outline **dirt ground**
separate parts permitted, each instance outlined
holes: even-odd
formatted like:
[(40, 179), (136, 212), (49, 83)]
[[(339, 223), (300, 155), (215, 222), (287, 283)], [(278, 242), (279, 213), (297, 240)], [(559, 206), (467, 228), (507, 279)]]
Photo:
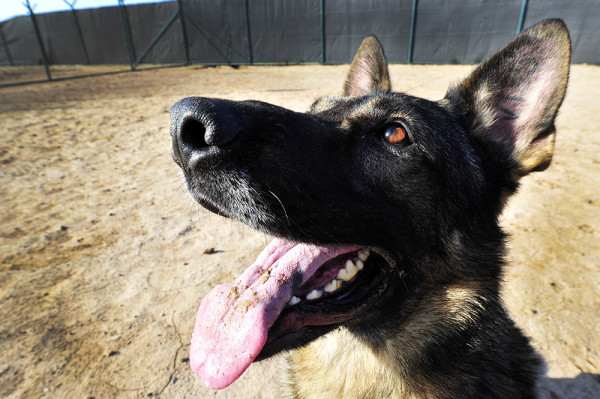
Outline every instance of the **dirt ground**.
[[(209, 391), (189, 369), (188, 350), (195, 314), (202, 297), (217, 283), (232, 280), (253, 260), (270, 238), (232, 221), (212, 215), (196, 206), (185, 192), (179, 172), (170, 157), (169, 107), (185, 96), (209, 96), (233, 99), (257, 99), (304, 111), (317, 94), (338, 95), (348, 66), (314, 66), (219, 68), (193, 66), (122, 73), (0, 89), (0, 363), (0, 397), (15, 398), (195, 397), (208, 398), (276, 398), (276, 360), (253, 365), (241, 379), (222, 392)], [(548, 379), (543, 382), (547, 398), (600, 398), (600, 101), (600, 66), (575, 65), (568, 93), (557, 123), (558, 133), (554, 162), (547, 171), (528, 176), (504, 213), (503, 222), (512, 239), (504, 296), (512, 314), (548, 362)], [(442, 97), (447, 86), (469, 72), (470, 66), (417, 66), (395, 65), (390, 68), (395, 89), (434, 99)], [(0, 81), (16, 75), (23, 79), (23, 71), (0, 69)], [(82, 74), (97, 71), (89, 67), (78, 70)]]

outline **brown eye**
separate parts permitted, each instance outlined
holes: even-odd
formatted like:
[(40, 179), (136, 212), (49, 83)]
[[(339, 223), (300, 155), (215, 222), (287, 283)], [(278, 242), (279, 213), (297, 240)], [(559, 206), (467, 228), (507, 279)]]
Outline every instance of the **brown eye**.
[(403, 142), (407, 139), (407, 134), (405, 128), (399, 124), (395, 124), (390, 126), (385, 130), (384, 137), (389, 143), (395, 144)]

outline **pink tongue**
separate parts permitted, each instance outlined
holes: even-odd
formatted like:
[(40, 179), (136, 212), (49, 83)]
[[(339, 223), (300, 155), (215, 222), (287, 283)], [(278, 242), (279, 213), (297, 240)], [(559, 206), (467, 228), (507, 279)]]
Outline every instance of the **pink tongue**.
[(222, 389), (234, 382), (249, 366), (259, 353), (267, 340), (268, 331), (292, 296), (292, 290), (307, 281), (323, 263), (339, 255), (359, 249), (355, 247), (331, 246), (324, 247), (302, 244), (296, 244), (275, 238), (262, 252), (254, 263), (233, 283), (223, 284), (216, 287), (204, 298), (198, 310), (190, 351), (190, 363), (194, 372), (200, 375), (206, 385), (213, 389)]

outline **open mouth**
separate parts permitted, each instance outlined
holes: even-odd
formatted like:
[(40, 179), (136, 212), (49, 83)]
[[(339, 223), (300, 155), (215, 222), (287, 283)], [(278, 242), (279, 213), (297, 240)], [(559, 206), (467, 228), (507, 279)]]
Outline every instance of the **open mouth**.
[(298, 346), (297, 342), (311, 330), (325, 327), (325, 331), (363, 314), (386, 295), (387, 283), (385, 270), (387, 263), (381, 255), (371, 250), (355, 246), (323, 246), (293, 243), (282, 239), (274, 239), (263, 251), (252, 265), (234, 282), (217, 286), (204, 299), (198, 310), (190, 351), (190, 363), (194, 371), (201, 376), (207, 386), (214, 389), (221, 389), (231, 384), (257, 359), (263, 359), (283, 350)]

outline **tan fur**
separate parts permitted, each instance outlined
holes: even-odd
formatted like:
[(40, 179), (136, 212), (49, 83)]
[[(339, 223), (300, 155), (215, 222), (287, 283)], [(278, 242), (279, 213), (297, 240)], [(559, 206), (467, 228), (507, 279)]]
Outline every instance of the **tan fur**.
[[(306, 347), (292, 353), (288, 358), (289, 370), (289, 380), (286, 393), (289, 398), (390, 398), (396, 397), (411, 398), (417, 398), (406, 386), (401, 375), (390, 373), (394, 366), (387, 357), (376, 353), (368, 346), (345, 328), (340, 328), (335, 331), (321, 337)], [(372, 383), (377, 380), (377, 384)]]
[[(412, 365), (417, 363), (423, 352), (436, 337), (443, 336), (450, 330), (461, 330), (477, 322), (478, 314), (484, 311), (486, 300), (479, 293), (479, 284), (472, 282), (450, 284), (441, 290), (432, 288), (421, 295), (419, 300), (407, 304), (409, 316), (393, 336), (385, 337), (383, 344), (378, 351), (363, 338), (343, 327), (321, 337), (305, 347), (288, 354), (288, 380), (284, 385), (285, 398), (402, 398), (417, 399), (434, 398), (445, 392), (443, 381), (432, 381), (426, 376), (405, 375), (406, 372), (416, 371)], [(419, 386), (412, 386), (406, 381), (414, 381), (415, 377), (420, 382)]]
[(323, 112), (332, 108), (341, 101), (339, 97), (333, 97), (323, 96), (318, 99), (312, 104), (311, 109), (311, 113), (318, 113)]
[[(381, 105), (383, 101), (380, 97), (375, 97), (357, 106), (345, 116), (344, 123), (348, 124), (363, 118), (369, 118), (375, 120), (385, 117), (392, 119), (410, 119), (410, 116), (401, 112), (397, 111), (396, 112), (383, 114)], [(342, 125), (345, 128), (350, 127)]]
[[(349, 113), (345, 115), (343, 120), (341, 121), (340, 126), (345, 129), (350, 129), (353, 122), (362, 118), (371, 118), (376, 119), (381, 118), (380, 112), (381, 108), (379, 105), (382, 100), (377, 97), (373, 97), (373, 98), (358, 105)], [(339, 98), (323, 97), (311, 105), (311, 112), (317, 113), (320, 112), (324, 112), (335, 107), (340, 100)], [(396, 112), (385, 116), (391, 119), (399, 119), (410, 120), (411, 116), (400, 112)]]

